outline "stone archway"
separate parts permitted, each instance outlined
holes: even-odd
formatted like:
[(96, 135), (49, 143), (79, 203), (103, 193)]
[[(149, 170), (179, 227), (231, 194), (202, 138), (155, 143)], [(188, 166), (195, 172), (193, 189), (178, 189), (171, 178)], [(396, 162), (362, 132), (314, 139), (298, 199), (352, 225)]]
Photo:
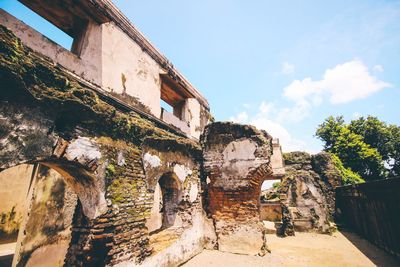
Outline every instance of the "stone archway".
[(179, 202), (181, 201), (182, 197), (182, 186), (175, 174), (171, 172), (168, 172), (161, 175), (155, 187), (153, 200), (153, 204), (150, 216), (148, 219), (146, 224), (148, 228), (150, 234), (164, 230), (170, 227), (174, 226), (177, 214)]
[[(0, 171), (24, 164), (35, 164), (56, 173), (68, 187), (71, 193), (75, 194), (79, 200), (79, 209), (72, 208), (72, 214), (75, 210), (75, 218), (83, 218), (78, 220), (74, 220), (71, 234), (72, 238), (68, 250), (68, 264), (76, 265), (80, 262), (87, 262), (87, 255), (82, 258), (77, 256), (82, 250), (83, 246), (93, 243), (90, 236), (90, 221), (94, 220), (106, 212), (108, 208), (105, 198), (105, 171), (107, 164), (107, 155), (103, 153), (95, 138), (83, 137), (76, 135), (68, 140), (61, 138), (56, 130), (54, 118), (38, 109), (18, 106), (7, 102), (2, 103), (0, 110), (0, 124), (2, 128), (0, 135)], [(14, 258), (14, 265), (23, 265), (29, 260), (28, 256), (41, 247), (37, 243), (37, 246), (25, 246), (17, 249), (18, 252)], [(26, 240), (33, 236), (27, 236), (36, 231), (23, 226), (23, 234), (18, 236), (18, 244), (22, 243), (27, 244)], [(30, 223), (41, 219), (35, 218), (35, 214), (44, 214), (45, 209), (40, 212), (29, 212), (25, 222)], [(35, 205), (51, 205), (56, 196), (52, 201), (43, 202), (39, 201), (40, 197), (36, 197), (37, 203), (32, 202), (28, 208), (35, 208)], [(52, 227), (41, 227), (41, 229), (47, 228), (42, 234), (47, 237), (46, 233)], [(54, 235), (50, 234), (49, 240), (54, 239)], [(40, 243), (50, 245), (52, 241)], [(107, 252), (100, 261), (104, 262)], [(91, 256), (89, 260), (93, 261), (95, 257)], [(48, 195), (49, 191), (41, 190)], [(48, 187), (53, 189), (53, 185)], [(12, 179), (12, 176), (6, 178)]]

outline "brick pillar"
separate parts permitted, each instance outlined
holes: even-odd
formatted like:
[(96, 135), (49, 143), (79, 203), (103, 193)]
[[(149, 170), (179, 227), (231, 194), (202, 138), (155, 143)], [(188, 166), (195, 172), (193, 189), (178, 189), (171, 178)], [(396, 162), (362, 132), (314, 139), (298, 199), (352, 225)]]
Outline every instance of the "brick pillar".
[(210, 181), (208, 185), (209, 211), (215, 223), (219, 250), (252, 255), (263, 253), (265, 246), (264, 230), (260, 220), (259, 210), (261, 185), (265, 178), (272, 174), (270, 161), (272, 150), (272, 138), (264, 131), (260, 131), (253, 127), (239, 124), (217, 122), (207, 126), (202, 139), (205, 173)]

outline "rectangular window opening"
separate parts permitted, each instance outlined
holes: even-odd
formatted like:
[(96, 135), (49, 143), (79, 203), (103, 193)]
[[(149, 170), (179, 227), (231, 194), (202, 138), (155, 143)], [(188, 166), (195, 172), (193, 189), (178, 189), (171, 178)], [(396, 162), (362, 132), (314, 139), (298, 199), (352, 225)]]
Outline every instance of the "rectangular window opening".
[(162, 81), (161, 86), (161, 107), (165, 110), (172, 114), (180, 120), (185, 122), (185, 117), (184, 113), (186, 100), (189, 97), (178, 83), (166, 74), (160, 75)]
[(166, 102), (164, 100), (160, 99), (161, 108), (170, 113), (173, 113), (173, 107)]
[[(46, 37), (50, 40), (71, 52), (79, 56), (81, 51), (83, 37), (86, 30), (87, 22), (83, 21), (79, 21), (78, 24), (74, 18), (74, 28), (68, 28), (69, 32), (74, 32), (74, 38), (64, 30), (57, 26), (28, 7), (18, 1), (0, 1), (0, 7), (13, 16), (20, 20)], [(52, 17), (53, 22), (58, 18)], [(71, 14), (67, 13), (64, 15), (68, 16)]]

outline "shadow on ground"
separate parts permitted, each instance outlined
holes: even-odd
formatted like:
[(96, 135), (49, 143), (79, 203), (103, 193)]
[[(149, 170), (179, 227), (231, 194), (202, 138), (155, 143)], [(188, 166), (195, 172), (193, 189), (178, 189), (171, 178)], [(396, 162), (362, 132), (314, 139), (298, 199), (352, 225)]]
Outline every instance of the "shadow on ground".
[(371, 243), (357, 234), (353, 232), (351, 232), (347, 229), (341, 229), (340, 231), (346, 239), (352, 243), (355, 247), (367, 257), (377, 266), (381, 267), (385, 267), (400, 266), (400, 259), (393, 256), (379, 248), (375, 245)]

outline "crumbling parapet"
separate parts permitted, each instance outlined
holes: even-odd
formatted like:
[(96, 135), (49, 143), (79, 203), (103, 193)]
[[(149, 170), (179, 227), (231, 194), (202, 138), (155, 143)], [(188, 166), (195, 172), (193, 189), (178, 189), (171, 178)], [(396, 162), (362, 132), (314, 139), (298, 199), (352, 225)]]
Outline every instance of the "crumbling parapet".
[(263, 253), (266, 248), (264, 233), (264, 229), (260, 221), (260, 212), (259, 214), (261, 185), (266, 178), (272, 175), (272, 171), (270, 159), (272, 153), (271, 138), (265, 131), (260, 131), (251, 126), (231, 123), (216, 122), (207, 126), (201, 140), (203, 150), (205, 175), (209, 181), (208, 190), (209, 211), (214, 221), (219, 250), (252, 255)]

